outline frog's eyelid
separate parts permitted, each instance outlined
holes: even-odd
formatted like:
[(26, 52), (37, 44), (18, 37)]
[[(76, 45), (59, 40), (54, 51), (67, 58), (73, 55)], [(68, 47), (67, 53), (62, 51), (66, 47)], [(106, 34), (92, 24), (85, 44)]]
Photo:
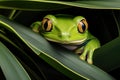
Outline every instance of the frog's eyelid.
[(44, 17), (45, 18), (46, 18), (50, 20), (51, 20), (52, 24), (56, 24), (57, 22), (55, 21), (57, 21), (55, 16), (50, 14)]

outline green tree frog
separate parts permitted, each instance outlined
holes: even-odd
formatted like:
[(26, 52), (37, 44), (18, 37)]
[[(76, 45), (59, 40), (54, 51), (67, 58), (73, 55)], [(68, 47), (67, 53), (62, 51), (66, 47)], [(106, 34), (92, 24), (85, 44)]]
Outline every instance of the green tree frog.
[(100, 47), (100, 43), (98, 39), (91, 34), (88, 30), (88, 24), (85, 18), (81, 16), (77, 16), (75, 17), (68, 15), (62, 14), (59, 14), (55, 15), (46, 15), (43, 19), (42, 21), (38, 21), (34, 22), (31, 26), (33, 31), (34, 31), (41, 34), (43, 36), (49, 41), (55, 42), (60, 44), (64, 47), (70, 50), (75, 51), (75, 53), (79, 54), (80, 59), (87, 61), (89, 64), (93, 64), (92, 55), (93, 57), (94, 50)]

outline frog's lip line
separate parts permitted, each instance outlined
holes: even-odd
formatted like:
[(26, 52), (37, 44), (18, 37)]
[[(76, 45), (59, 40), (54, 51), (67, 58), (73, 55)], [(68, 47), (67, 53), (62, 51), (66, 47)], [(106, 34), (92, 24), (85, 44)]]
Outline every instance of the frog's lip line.
[(47, 38), (45, 38), (49, 41), (50, 41), (62, 44), (78, 44), (78, 45), (83, 43), (87, 40), (85, 39), (80, 40), (68, 41), (58, 41), (53, 39)]

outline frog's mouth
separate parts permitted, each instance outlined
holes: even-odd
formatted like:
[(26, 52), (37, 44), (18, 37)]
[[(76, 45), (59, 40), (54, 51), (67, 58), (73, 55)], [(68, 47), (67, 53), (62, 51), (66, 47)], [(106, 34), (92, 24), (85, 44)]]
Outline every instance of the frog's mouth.
[(62, 44), (63, 44), (76, 45), (84, 44), (83, 43), (87, 40), (85, 39), (78, 40), (68, 41), (56, 40), (55, 39), (45, 38), (49, 41), (54, 42)]

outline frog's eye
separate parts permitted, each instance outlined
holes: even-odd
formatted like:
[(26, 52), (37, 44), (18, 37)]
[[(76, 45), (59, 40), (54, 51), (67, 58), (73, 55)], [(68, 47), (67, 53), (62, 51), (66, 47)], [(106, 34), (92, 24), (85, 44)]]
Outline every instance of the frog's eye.
[(50, 32), (52, 30), (53, 24), (52, 26), (52, 21), (50, 19), (46, 18), (45, 17), (42, 21), (42, 29), (47, 32)]
[(86, 20), (85, 19), (81, 20), (78, 24), (78, 30), (80, 33), (84, 33), (88, 28), (88, 24)]

